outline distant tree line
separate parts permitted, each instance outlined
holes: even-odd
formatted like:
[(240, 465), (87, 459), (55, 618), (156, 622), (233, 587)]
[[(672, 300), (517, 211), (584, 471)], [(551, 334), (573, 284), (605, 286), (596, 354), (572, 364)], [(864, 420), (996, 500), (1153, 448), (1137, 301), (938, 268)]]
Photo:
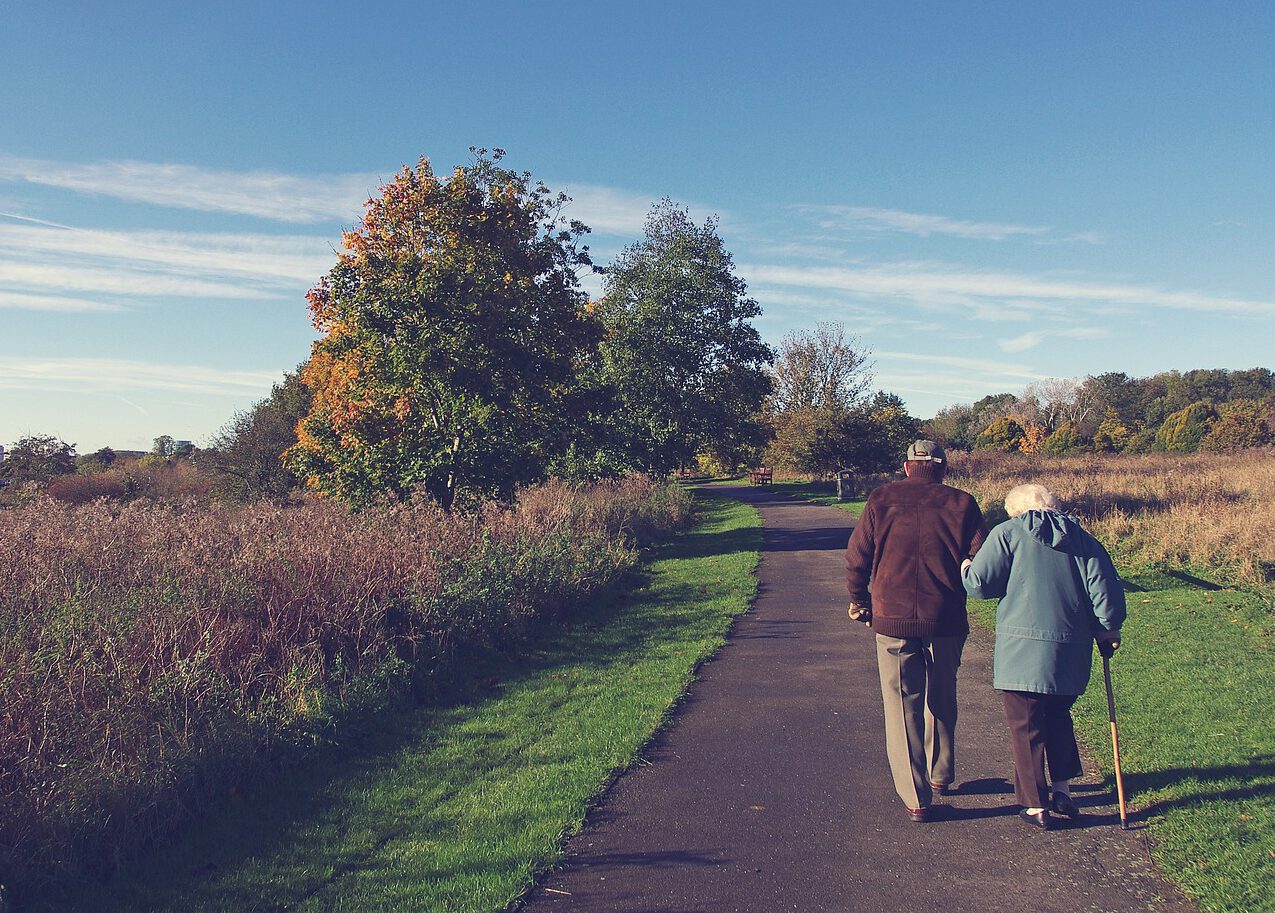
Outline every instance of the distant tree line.
[(1162, 372), (1142, 379), (1118, 371), (1079, 379), (1056, 379), (1028, 386), (1021, 394), (1003, 393), (982, 398), (974, 403), (949, 406), (923, 425), (926, 433), (952, 447), (1064, 455), (1083, 452), (1116, 453), (1230, 451), (1275, 444), (1275, 374), (1265, 367), (1245, 370), (1206, 369)]

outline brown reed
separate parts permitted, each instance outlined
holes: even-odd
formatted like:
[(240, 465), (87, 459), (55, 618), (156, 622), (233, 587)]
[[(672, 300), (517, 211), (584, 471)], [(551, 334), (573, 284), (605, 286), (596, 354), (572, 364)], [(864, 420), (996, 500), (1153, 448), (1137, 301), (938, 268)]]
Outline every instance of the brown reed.
[(973, 492), (990, 519), (1003, 519), (1003, 497), (1012, 486), (1028, 482), (1044, 485), (1114, 553), (1129, 561), (1158, 566), (1207, 568), (1247, 585), (1266, 586), (1275, 576), (1275, 541), (1269, 533), (1275, 525), (1275, 453), (1256, 450), (1230, 454), (1087, 455), (1063, 458), (977, 451), (969, 454), (953, 453), (951, 483)]
[(240, 506), (101, 500), (78, 506), (41, 496), (0, 512), (0, 883), (29, 882), (55, 872), (94, 867), (171, 828), (211, 791), (356, 700), (440, 667), (441, 658), (458, 648), (513, 642), (531, 627), (582, 602), (634, 564), (640, 540), (675, 529), (689, 519), (689, 497), (679, 488), (636, 478), (583, 487), (552, 483), (523, 491), (515, 506), (488, 505), (470, 514), (446, 514), (429, 503), (391, 504), (357, 514), (326, 500), (286, 508), (264, 503)]

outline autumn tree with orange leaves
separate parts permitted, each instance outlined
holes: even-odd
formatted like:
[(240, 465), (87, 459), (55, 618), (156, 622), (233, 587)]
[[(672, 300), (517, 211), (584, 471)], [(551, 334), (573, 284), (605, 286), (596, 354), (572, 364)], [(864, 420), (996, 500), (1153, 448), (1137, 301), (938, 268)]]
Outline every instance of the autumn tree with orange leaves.
[(426, 159), (404, 169), (369, 202), (359, 226), (345, 233), (337, 264), (307, 295), (315, 327), (322, 333), (301, 376), (314, 395), (311, 409), (298, 425), (298, 441), (284, 457), (309, 489), (358, 504), (389, 491), (403, 496), (422, 489), (446, 508), (463, 499), (511, 495), (514, 485), (542, 477), (550, 463), (568, 448), (577, 365), (597, 344), (600, 326), (587, 312), (575, 271), (589, 265), (587, 249), (578, 242), (588, 228), (560, 217), (566, 197), (498, 164), (504, 152), (473, 149), (475, 163), (438, 178)]

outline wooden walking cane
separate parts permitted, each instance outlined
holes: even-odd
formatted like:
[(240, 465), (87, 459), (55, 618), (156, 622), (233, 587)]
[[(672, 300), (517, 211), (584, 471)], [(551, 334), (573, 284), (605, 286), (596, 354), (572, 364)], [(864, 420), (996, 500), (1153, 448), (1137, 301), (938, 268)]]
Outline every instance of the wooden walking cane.
[(1110, 669), (1109, 656), (1104, 654), (1102, 660), (1113, 746), (1113, 759), (1120, 816), (1122, 829), (1128, 829), (1126, 804), (1121, 771), (1116, 716)]

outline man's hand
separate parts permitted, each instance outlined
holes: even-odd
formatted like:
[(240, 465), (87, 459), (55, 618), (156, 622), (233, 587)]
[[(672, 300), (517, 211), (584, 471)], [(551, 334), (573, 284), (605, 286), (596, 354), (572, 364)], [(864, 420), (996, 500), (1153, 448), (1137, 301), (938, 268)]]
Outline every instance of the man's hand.
[(871, 621), (872, 615), (870, 607), (864, 606), (851, 602), (848, 609), (849, 618), (853, 621), (859, 622), (871, 627)]
[(1095, 633), (1095, 639), (1099, 653), (1104, 657), (1110, 658), (1120, 646), (1120, 631), (1111, 631), (1101, 630)]
[(972, 560), (969, 558), (965, 558), (961, 563), (960, 568), (962, 576), (968, 567), (972, 566)]

